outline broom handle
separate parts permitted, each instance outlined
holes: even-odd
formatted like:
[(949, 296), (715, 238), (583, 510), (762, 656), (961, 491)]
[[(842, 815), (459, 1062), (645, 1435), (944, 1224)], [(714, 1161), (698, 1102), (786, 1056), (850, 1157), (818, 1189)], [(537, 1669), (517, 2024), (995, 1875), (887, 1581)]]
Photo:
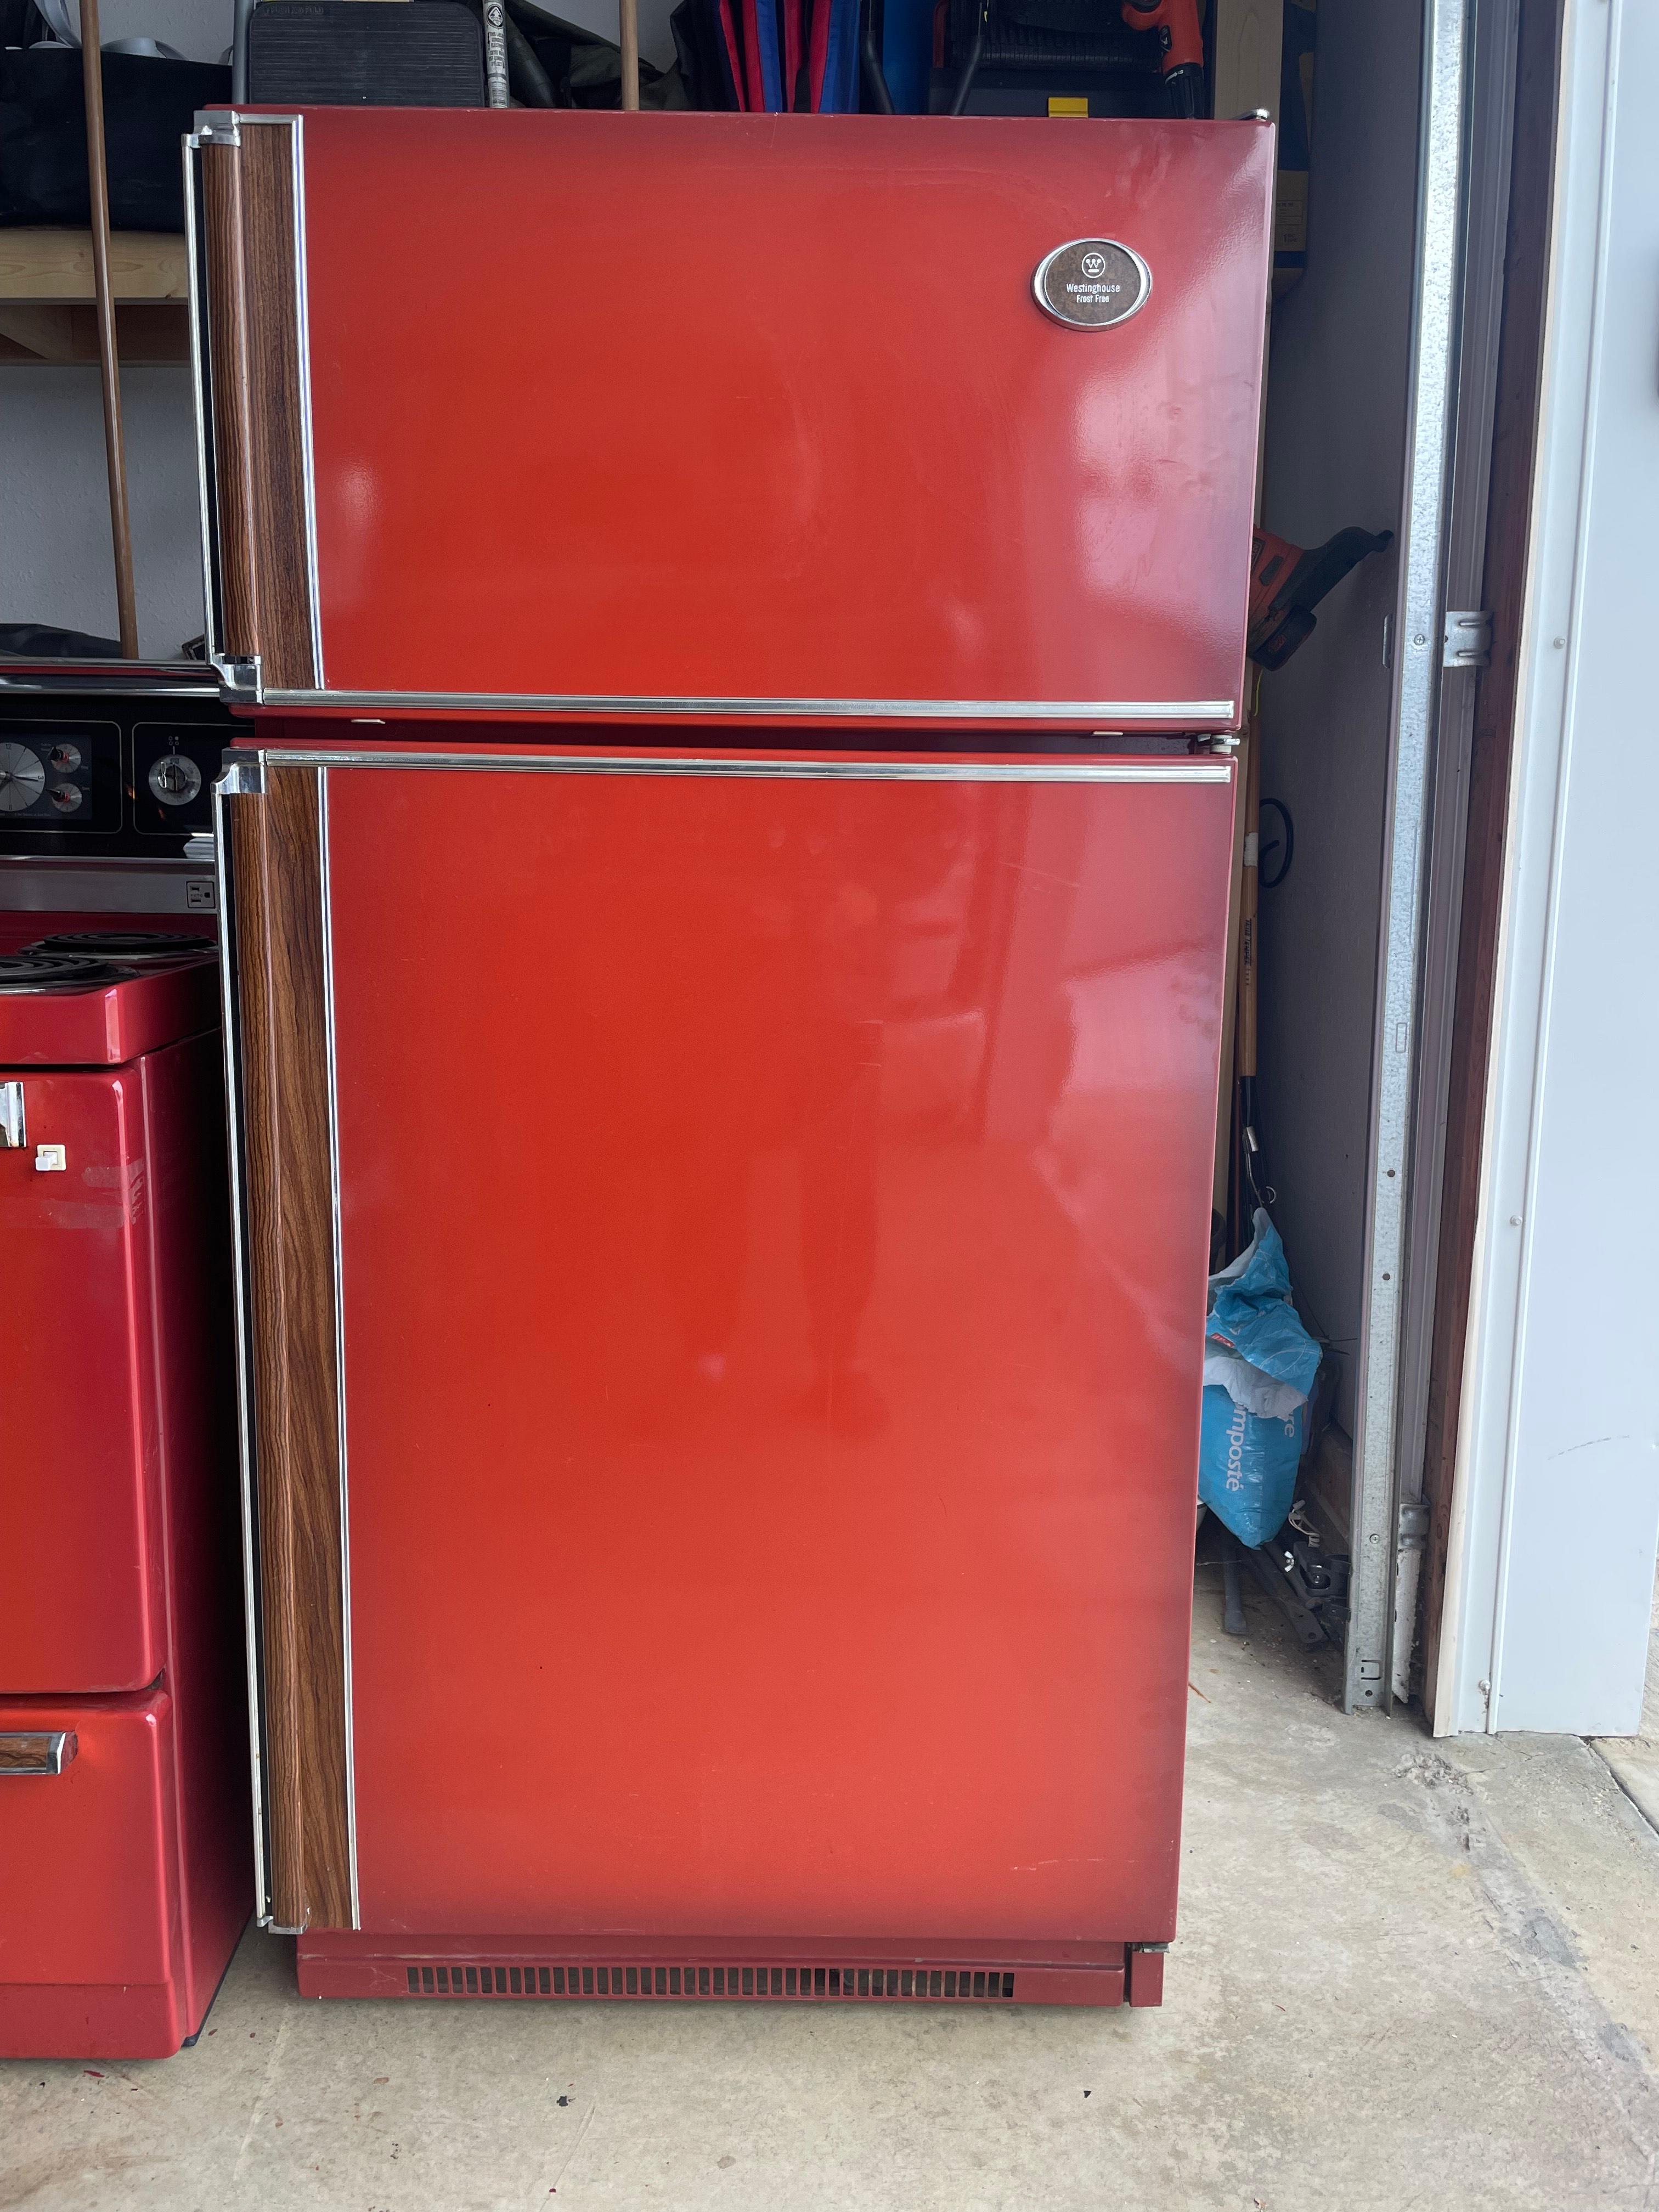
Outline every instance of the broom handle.
[(640, 104), (639, 39), (637, 0), (619, 0), (622, 87), (622, 106), (624, 111), (638, 111)]
[(121, 653), (125, 659), (138, 657), (136, 603), (115, 322), (110, 271), (110, 227), (98, 0), (79, 0), (91, 226), (106, 460)]

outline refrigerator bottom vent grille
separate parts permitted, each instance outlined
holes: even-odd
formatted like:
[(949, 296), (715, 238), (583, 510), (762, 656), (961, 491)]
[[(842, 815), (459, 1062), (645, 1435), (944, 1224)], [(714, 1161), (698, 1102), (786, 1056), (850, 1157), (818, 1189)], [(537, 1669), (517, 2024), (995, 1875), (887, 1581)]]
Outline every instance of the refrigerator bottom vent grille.
[(409, 1996), (466, 1997), (738, 1999), (955, 2001), (1006, 2001), (1015, 1999), (1017, 1975), (1000, 1970), (745, 1965), (502, 1965), (493, 1962), (410, 1965), (405, 1968)]

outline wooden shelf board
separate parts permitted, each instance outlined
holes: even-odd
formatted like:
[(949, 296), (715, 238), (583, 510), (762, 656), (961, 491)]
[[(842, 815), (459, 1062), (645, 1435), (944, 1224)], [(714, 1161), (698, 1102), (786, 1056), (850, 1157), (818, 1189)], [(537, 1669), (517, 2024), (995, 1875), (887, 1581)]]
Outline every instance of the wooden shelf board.
[[(91, 235), (88, 230), (25, 227), (0, 228), (0, 301), (21, 306), (89, 305), (95, 300)], [(189, 293), (185, 241), (181, 234), (118, 231), (112, 237), (111, 267), (117, 302), (185, 307)]]
[[(0, 364), (96, 364), (99, 357), (95, 307), (77, 302), (40, 304), (9, 302), (0, 298)], [(118, 304), (115, 313), (118, 359), (128, 365), (185, 362), (190, 357), (187, 319), (173, 302)]]

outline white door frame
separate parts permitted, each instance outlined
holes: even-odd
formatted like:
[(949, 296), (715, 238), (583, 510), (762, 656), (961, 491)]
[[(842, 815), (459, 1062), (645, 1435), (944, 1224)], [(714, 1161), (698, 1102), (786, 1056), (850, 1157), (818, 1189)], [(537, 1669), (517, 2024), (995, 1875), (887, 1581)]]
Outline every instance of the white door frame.
[(1437, 1733), (1535, 1729), (1611, 1735), (1638, 1727), (1659, 1524), (1659, 1375), (1651, 1315), (1654, 1101), (1659, 1095), (1659, 708), (1650, 667), (1657, 629), (1650, 532), (1659, 495), (1659, 16), (1650, 0), (1566, 0), (1539, 425), (1481, 1173), (1436, 1704)]

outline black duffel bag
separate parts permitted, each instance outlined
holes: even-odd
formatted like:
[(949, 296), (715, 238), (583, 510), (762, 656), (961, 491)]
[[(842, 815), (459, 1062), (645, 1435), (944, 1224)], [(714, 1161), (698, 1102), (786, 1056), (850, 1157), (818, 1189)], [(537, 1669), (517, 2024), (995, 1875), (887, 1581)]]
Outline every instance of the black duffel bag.
[[(181, 143), (199, 109), (228, 104), (232, 92), (229, 67), (157, 57), (105, 52), (102, 62), (110, 220), (115, 230), (184, 231)], [(78, 48), (36, 46), (0, 52), (0, 226), (86, 226), (90, 222), (81, 52)]]

